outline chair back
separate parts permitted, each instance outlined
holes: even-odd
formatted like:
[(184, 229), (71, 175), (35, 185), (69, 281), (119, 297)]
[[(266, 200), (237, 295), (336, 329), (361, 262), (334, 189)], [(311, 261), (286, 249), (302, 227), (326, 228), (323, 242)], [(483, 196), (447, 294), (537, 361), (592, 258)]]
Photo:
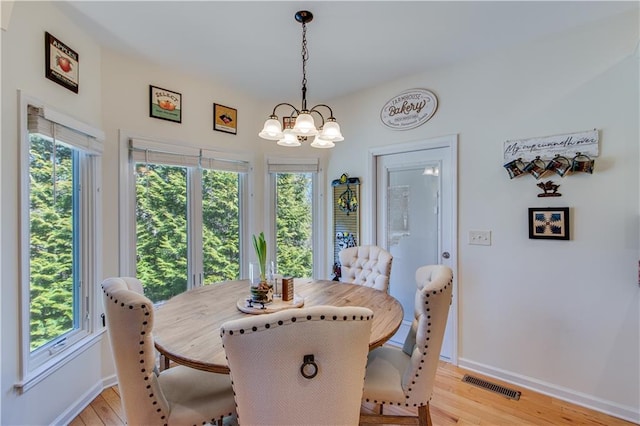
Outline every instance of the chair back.
[(403, 374), (402, 385), (406, 398), (407, 405), (412, 406), (428, 404), (431, 397), (450, 306), (452, 298), (453, 272), (449, 267), (442, 265), (430, 265), (421, 267), (416, 272), (416, 279), (417, 289), (415, 297), (414, 318), (409, 332), (403, 346), (403, 350), (412, 359)]
[(155, 352), (152, 334), (154, 316), (153, 303), (140, 292), (142, 288), (137, 279), (115, 278), (107, 278), (102, 284), (106, 323), (117, 374), (120, 395), (128, 425), (166, 424), (170, 412), (170, 408), (160, 386), (155, 371)]
[(142, 295), (144, 295), (144, 289), (141, 281), (138, 279), (134, 277), (121, 277), (113, 279), (121, 279), (126, 285), (128, 289)]
[(374, 245), (365, 245), (363, 246), (351, 247), (341, 250), (338, 254), (341, 266), (341, 274), (340, 281), (349, 283), (358, 284), (388, 292), (389, 286), (389, 281), (393, 257), (389, 252), (382, 248)]
[(358, 425), (373, 312), (366, 307), (350, 307), (316, 306), (307, 308), (291, 309), (229, 321), (221, 325), (221, 335), (229, 366), (235, 398), (239, 425)]

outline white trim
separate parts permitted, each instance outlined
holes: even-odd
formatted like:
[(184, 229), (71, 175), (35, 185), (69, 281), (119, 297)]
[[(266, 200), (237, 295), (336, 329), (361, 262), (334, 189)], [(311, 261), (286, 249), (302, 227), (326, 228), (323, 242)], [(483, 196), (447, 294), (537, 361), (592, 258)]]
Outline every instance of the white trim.
[(325, 169), (323, 161), (319, 159), (318, 171), (314, 176), (314, 190), (313, 225), (313, 231), (314, 235), (313, 242), (314, 257), (313, 266), (313, 277), (316, 279), (326, 279), (327, 275), (325, 268), (325, 255), (327, 246), (323, 232), (325, 229), (325, 220), (327, 205), (325, 202)]
[(119, 276), (135, 276), (136, 272), (135, 251), (136, 253), (135, 240), (136, 231), (135, 224), (135, 207), (135, 188), (132, 179), (131, 165), (129, 161), (130, 150), (129, 149), (129, 140), (132, 138), (125, 131), (119, 130), (119, 169), (118, 192), (119, 204), (118, 208), (119, 220), (118, 238), (120, 247), (119, 252)]
[[(251, 162), (246, 154), (235, 152), (226, 152), (205, 149), (191, 143), (141, 136), (130, 131), (119, 129), (119, 240), (119, 272), (121, 276), (136, 276), (136, 266), (135, 255), (136, 251), (135, 196), (135, 183), (131, 160), (131, 146), (141, 149), (146, 149), (171, 156), (180, 156), (191, 157), (192, 162), (185, 158), (185, 163), (177, 164), (171, 162), (165, 163), (191, 168), (199, 167), (197, 159), (203, 156), (211, 161), (210, 165), (219, 164), (227, 162), (239, 164), (236, 171), (229, 167), (215, 168), (219, 170), (237, 172), (240, 176), (239, 182), (240, 218), (239, 234), (240, 248), (240, 259), (241, 265), (245, 265), (247, 249), (251, 243), (248, 239), (245, 223), (249, 221), (247, 214), (250, 210), (247, 205), (254, 200), (249, 178), (254, 171)], [(190, 258), (187, 280), (187, 289), (198, 286), (203, 282), (203, 261), (201, 256)], [(198, 247), (202, 247), (201, 236), (194, 238), (188, 246), (189, 256), (193, 255)], [(201, 187), (194, 189), (192, 182), (195, 173), (189, 173), (187, 192), (192, 193), (201, 193)], [(200, 218), (195, 218), (196, 222), (190, 224), (189, 232), (196, 226), (202, 227), (202, 217), (200, 211)], [(187, 208), (191, 211), (203, 205), (200, 199), (197, 203), (192, 200)], [(240, 267), (240, 278), (244, 273), (244, 266)]]
[(63, 352), (60, 357), (53, 358), (42, 364), (36, 369), (29, 373), (26, 378), (14, 384), (14, 388), (20, 393), (26, 392), (71, 361), (89, 349), (100, 340), (100, 339), (107, 329), (103, 329), (89, 335), (72, 345)]
[(313, 260), (312, 269), (313, 279), (323, 279), (328, 275), (324, 272), (326, 244), (324, 234), (324, 227), (326, 211), (325, 198), (325, 169), (324, 160), (318, 157), (295, 158), (287, 157), (266, 157), (264, 161), (264, 167), (266, 178), (264, 182), (264, 212), (265, 212), (263, 225), (266, 239), (270, 242), (268, 249), (273, 253), (276, 249), (275, 220), (276, 211), (275, 194), (276, 188), (275, 173), (312, 173), (312, 184), (313, 188), (312, 205)]
[(320, 158), (281, 158), (267, 157), (266, 162), (266, 169), (267, 173), (290, 172), (307, 172), (318, 173), (320, 168)]
[[(457, 169), (458, 157), (458, 134), (451, 134), (423, 140), (372, 148), (369, 151), (368, 172), (367, 181), (376, 183), (377, 173), (377, 157), (385, 155), (432, 149), (444, 148), (449, 150), (451, 160), (450, 177), (452, 189), (450, 210), (455, 214), (451, 226), (451, 238), (450, 257), (447, 264), (453, 271), (453, 284), (452, 305), (456, 310), (456, 315), (452, 316), (453, 346), (451, 364), (458, 365), (458, 318), (460, 311), (458, 304), (457, 254), (458, 250), (458, 207), (457, 203), (458, 195), (458, 173)], [(376, 241), (377, 206), (376, 185), (372, 184), (367, 186), (368, 194), (368, 206), (371, 217), (367, 233), (362, 234), (361, 241), (368, 241), (372, 243)]]
[(77, 417), (78, 417), (83, 410), (90, 405), (92, 401), (96, 398), (106, 389), (118, 384), (117, 376), (114, 374), (103, 379), (95, 384), (58, 416), (50, 425), (52, 426), (69, 424)]
[(79, 185), (82, 190), (80, 214), (78, 218), (80, 222), (79, 239), (81, 246), (79, 274), (77, 278), (81, 286), (81, 296), (79, 300), (80, 320), (80, 327), (56, 338), (32, 352), (30, 346), (30, 234), (30, 191), (28, 180), (23, 177), (29, 173), (29, 156), (30, 144), (28, 122), (30, 105), (45, 109), (45, 117), (56, 124), (66, 125), (75, 131), (90, 131), (92, 136), (100, 135), (100, 131), (48, 106), (22, 91), (18, 91), (19, 99), (19, 176), (21, 176), (19, 188), (20, 215), (20, 280), (19, 366), (20, 380), (13, 386), (20, 392), (25, 392), (84, 351), (102, 334), (101, 330), (96, 331), (99, 315), (96, 300), (96, 285), (102, 274), (101, 238), (102, 234), (101, 155), (87, 152), (80, 147), (74, 147), (80, 158)]
[(26, 99), (27, 103), (42, 110), (44, 117), (48, 120), (85, 134), (92, 137), (101, 142), (105, 141), (105, 132), (98, 128), (68, 115), (58, 111), (53, 107), (19, 90), (20, 99)]
[[(187, 289), (198, 287), (203, 285), (203, 276), (204, 262), (202, 250), (203, 244), (202, 232), (196, 232), (196, 230), (202, 230), (203, 224), (202, 205), (202, 196), (187, 196), (187, 218), (191, 219), (187, 221), (187, 259), (192, 261), (187, 261)], [(190, 194), (202, 194), (202, 173), (200, 169), (196, 167), (191, 167), (187, 169), (187, 192)]]
[[(277, 252), (276, 251), (276, 180), (275, 173), (269, 173), (269, 159), (266, 159), (264, 166), (264, 173), (266, 177), (263, 181), (264, 182), (263, 187), (264, 195), (263, 199), (264, 205), (263, 209), (264, 213), (262, 219), (263, 220), (262, 229), (268, 242), (268, 252), (273, 253)], [(276, 269), (277, 267), (277, 259), (273, 258), (274, 262), (276, 262)], [(257, 230), (252, 233), (254, 234), (258, 234)], [(248, 259), (252, 259), (252, 256), (248, 256)], [(253, 249), (251, 253), (255, 256)]]
[(459, 367), (510, 383), (524, 388), (568, 402), (616, 417), (636, 423), (640, 423), (640, 414), (636, 408), (623, 405), (571, 389), (560, 386), (530, 377), (477, 362), (464, 358), (459, 358)]

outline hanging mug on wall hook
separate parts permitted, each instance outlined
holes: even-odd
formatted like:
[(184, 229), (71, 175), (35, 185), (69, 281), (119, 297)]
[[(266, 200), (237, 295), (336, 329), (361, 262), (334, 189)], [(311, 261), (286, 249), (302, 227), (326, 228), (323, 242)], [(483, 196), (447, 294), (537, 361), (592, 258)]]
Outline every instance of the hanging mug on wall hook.
[(554, 158), (548, 162), (546, 169), (553, 172), (557, 173), (560, 177), (564, 177), (567, 172), (571, 170), (571, 163), (566, 157), (556, 154)]
[(590, 159), (587, 155), (582, 154), (578, 151), (572, 161), (572, 171), (577, 172), (585, 172), (591, 174), (593, 173), (594, 160)]
[(527, 164), (524, 169), (525, 172), (528, 172), (537, 179), (538, 179), (545, 173), (546, 169), (544, 161), (540, 159), (540, 156), (536, 156), (536, 158)]
[(513, 178), (521, 175), (524, 171), (524, 165), (520, 157), (518, 159), (510, 161), (503, 166), (507, 171), (511, 180)]

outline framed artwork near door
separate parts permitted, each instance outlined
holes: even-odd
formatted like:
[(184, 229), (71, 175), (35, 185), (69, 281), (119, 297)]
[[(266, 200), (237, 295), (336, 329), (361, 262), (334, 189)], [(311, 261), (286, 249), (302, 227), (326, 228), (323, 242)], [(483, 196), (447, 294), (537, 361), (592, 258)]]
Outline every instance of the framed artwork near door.
[(564, 207), (554, 208), (549, 207), (545, 208), (528, 208), (529, 239), (545, 239), (570, 240), (570, 230), (569, 207)]

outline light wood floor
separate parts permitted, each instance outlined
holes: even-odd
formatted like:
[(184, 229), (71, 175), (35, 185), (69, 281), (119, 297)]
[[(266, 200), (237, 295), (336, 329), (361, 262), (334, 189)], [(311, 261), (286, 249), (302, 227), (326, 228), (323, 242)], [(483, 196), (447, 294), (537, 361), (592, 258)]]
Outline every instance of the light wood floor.
[[(438, 370), (433, 398), (431, 402), (431, 417), (435, 426), (448, 425), (598, 425), (604, 426), (633, 425), (632, 423), (540, 394), (503, 382), (461, 369), (446, 363), (441, 363)], [(71, 422), (69, 426), (94, 425), (125, 425), (117, 385), (105, 390)], [(522, 392), (520, 399), (516, 401), (461, 381), (465, 373)], [(385, 413), (412, 414), (408, 410), (394, 407), (385, 409)], [(363, 411), (370, 411), (371, 407), (363, 406)]]

